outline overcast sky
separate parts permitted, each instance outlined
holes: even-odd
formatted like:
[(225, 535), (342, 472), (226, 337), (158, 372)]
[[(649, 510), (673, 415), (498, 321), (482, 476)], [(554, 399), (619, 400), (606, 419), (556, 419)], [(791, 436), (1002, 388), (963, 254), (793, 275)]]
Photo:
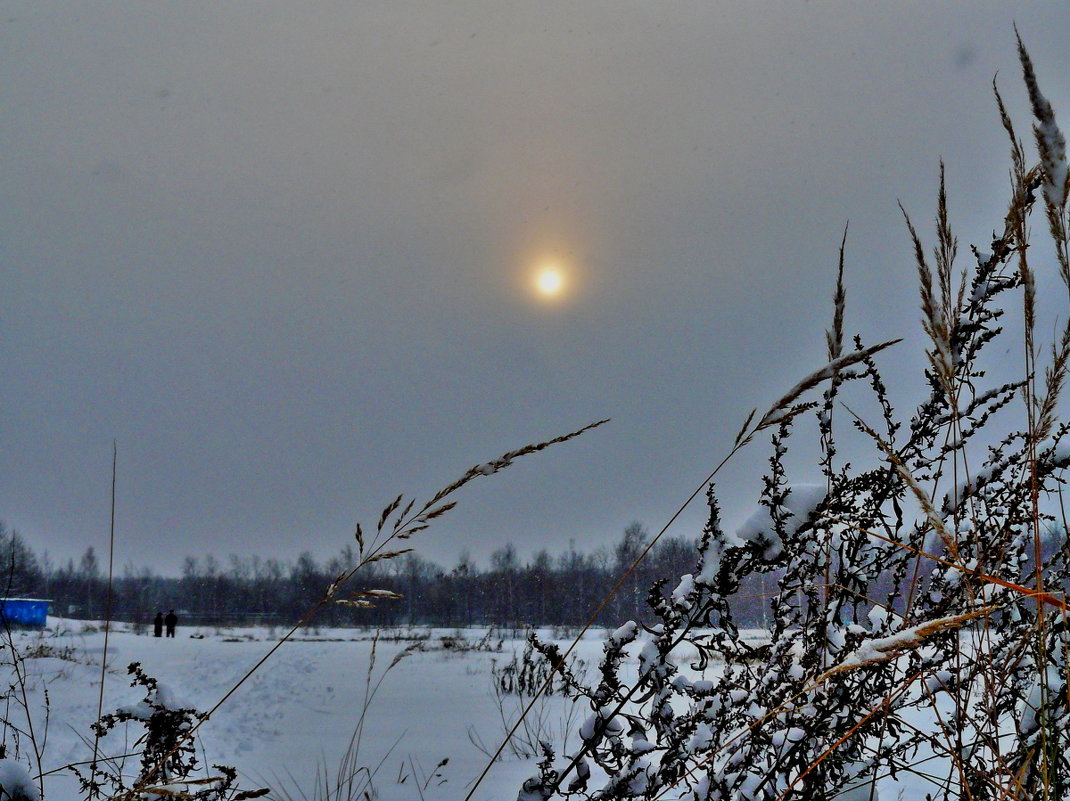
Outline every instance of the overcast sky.
[[(986, 242), (1007, 201), (1007, 145), (990, 92), (995, 73), (1024, 135), (1030, 125), (1011, 28), (1016, 20), (1064, 129), (1070, 122), (1070, 4), (1063, 2), (760, 2), (485, 0), (174, 0), (0, 1), (0, 519), (58, 561), (107, 546), (111, 442), (118, 441), (117, 562), (174, 574), (187, 554), (326, 557), (350, 542), (355, 522), (371, 523), (399, 491), (426, 497), (473, 464), (607, 416), (613, 423), (473, 484), (453, 513), (418, 541), (421, 554), (449, 566), (466, 549), (480, 562), (510, 540), (523, 554), (610, 545), (632, 519), (657, 530), (725, 453), (750, 407), (765, 406), (823, 360), (839, 240), (847, 220), (848, 329), (874, 341), (919, 333), (911, 254), (897, 199), (929, 233), (941, 156), (947, 165), (953, 220), (963, 244)], [(722, 479), (727, 517), (746, 515), (756, 496), (764, 448), (758, 442)], [(535, 294), (532, 273), (543, 259), (557, 259), (566, 283), (553, 300)], [(693, 536), (702, 518), (696, 510), (673, 532)], [(917, 368), (909, 341), (890, 361)]]

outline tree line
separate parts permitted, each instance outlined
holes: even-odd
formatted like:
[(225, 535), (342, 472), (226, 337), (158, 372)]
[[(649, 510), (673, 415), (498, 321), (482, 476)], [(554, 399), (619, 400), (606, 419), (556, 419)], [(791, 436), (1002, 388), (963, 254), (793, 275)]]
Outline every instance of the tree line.
[[(385, 563), (368, 565), (360, 575), (363, 589), (384, 589), (401, 595), (401, 599), (379, 601), (371, 610), (339, 605), (325, 608), (312, 623), (327, 626), (471, 625), (524, 626), (573, 626), (585, 624), (650, 541), (650, 534), (640, 523), (632, 523), (613, 546), (585, 553), (572, 548), (554, 555), (544, 549), (524, 561), (512, 543), (499, 548), (482, 567), (465, 552), (450, 569), (411, 553)], [(284, 625), (300, 618), (336, 576), (356, 564), (356, 551), (348, 547), (320, 562), (307, 550), (292, 561), (246, 555), (186, 557), (179, 576), (159, 576), (148, 568), (124, 567), (112, 578), (111, 619), (147, 625), (158, 610), (177, 609), (184, 624), (214, 625), (260, 623)], [(55, 565), (47, 554), (37, 555), (21, 535), (0, 523), (0, 556), (6, 597), (31, 596), (51, 599), (53, 615), (90, 620), (102, 619), (107, 615), (108, 593), (106, 566), (92, 546), (78, 559)], [(659, 578), (672, 579), (695, 569), (695, 542), (681, 537), (663, 537), (627, 578), (599, 616), (598, 623), (612, 626), (626, 619), (645, 619), (650, 586)], [(751, 624), (760, 622), (759, 587), (741, 594), (741, 613)]]

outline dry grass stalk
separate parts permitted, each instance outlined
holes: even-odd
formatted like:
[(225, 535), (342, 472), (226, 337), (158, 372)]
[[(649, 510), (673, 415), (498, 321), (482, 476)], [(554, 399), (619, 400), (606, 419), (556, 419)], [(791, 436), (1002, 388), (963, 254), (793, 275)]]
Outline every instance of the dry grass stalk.
[(1070, 320), (1065, 324), (1059, 345), (1052, 344), (1052, 361), (1045, 371), (1045, 394), (1038, 404), (1035, 426), (1035, 441), (1041, 442), (1048, 438), (1054, 430), (1057, 422), (1056, 408), (1058, 399), (1064, 386), (1070, 360)]
[(1032, 62), (1016, 29), (1019, 58), (1035, 121), (1034, 136), (1044, 180), (1045, 210), (1050, 232), (1055, 245), (1062, 278), (1070, 293), (1070, 232), (1067, 220), (1067, 202), (1070, 191), (1070, 174), (1068, 170), (1065, 138), (1056, 121), (1054, 112), (1049, 102), (1040, 90)]
[(1066, 141), (1056, 121), (1052, 106), (1040, 90), (1031, 59), (1016, 29), (1018, 52), (1023, 71), (1023, 76), (1036, 122), (1034, 126), (1035, 140), (1045, 178), (1045, 195), (1049, 204), (1059, 209), (1065, 206), (1067, 198), (1067, 185), (1068, 177), (1066, 155)]
[(898, 343), (902, 339), (893, 339), (879, 344), (860, 349), (830, 361), (826, 366), (809, 374), (772, 405), (755, 427), (754, 432), (769, 428), (782, 422), (793, 414), (795, 402), (806, 392), (818, 386), (844, 370), (867, 359), (886, 348)]
[[(199, 779), (190, 779), (175, 783), (145, 787), (142, 791), (145, 794), (164, 798), (197, 799), (204, 790), (226, 780), (223, 776), (211, 776)], [(235, 795), (232, 801), (244, 801), (265, 796), (269, 793), (269, 789), (260, 789), (240, 792)], [(180, 785), (187, 789), (175, 789)]]
[(949, 220), (944, 163), (941, 159), (936, 223), (938, 241), (934, 253), (940, 286), (943, 319), (950, 341), (949, 347), (954, 348), (956, 321), (966, 293), (966, 272), (960, 274), (957, 290), (953, 292), (953, 269), (958, 247), (958, 241), (952, 231)]
[[(904, 217), (912, 241), (919, 282), (919, 290), (923, 316), (922, 321), (923, 329), (934, 347), (926, 354), (948, 400), (954, 398), (954, 382), (955, 366), (952, 354), (952, 333), (943, 301), (948, 295), (950, 283), (950, 272), (945, 276), (942, 263), (939, 257), (941, 290), (941, 300), (937, 299), (932, 270), (928, 264), (920, 238), (905, 208), (900, 204), (900, 209)], [(941, 212), (941, 216), (946, 216), (946, 207)], [(941, 179), (941, 193), (944, 183)]]
[[(114, 555), (116, 498), (117, 460), (117, 444), (113, 439), (113, 453), (111, 477), (108, 572), (107, 585), (106, 606), (103, 653), (101, 659), (101, 666), (98, 697), (97, 717), (98, 721), (103, 713), (103, 700), (108, 654), (108, 649), (111, 629)], [(95, 767), (99, 753), (100, 735), (98, 731), (94, 730), (93, 753), (93, 759), (91, 764)], [(43, 797), (43, 784), (39, 785), (40, 792)], [(36, 763), (40, 764), (40, 754)]]
[[(362, 569), (372, 562), (395, 558), (412, 550), (408, 548), (394, 551), (385, 550), (395, 539), (404, 539), (428, 527), (429, 522), (453, 508), (456, 502), (440, 503), (446, 498), (479, 476), (489, 476), (511, 465), (515, 459), (541, 451), (553, 445), (566, 442), (606, 423), (609, 419), (602, 419), (564, 435), (513, 450), (490, 462), (472, 467), (459, 478), (440, 490), (413, 513), (414, 502), (408, 503), (400, 515), (395, 515), (403, 500), (403, 494), (388, 503), (380, 515), (375, 538), (367, 544), (361, 525), (357, 524), (355, 534), (361, 557), (355, 566), (340, 575), (326, 588), (322, 597), (228, 690), (178, 742), (174, 749), (145, 774), (137, 784), (123, 795), (121, 801), (130, 801), (141, 793), (175, 751), (193, 738), (201, 726), (269, 659), (327, 604), (336, 603), (365, 608), (372, 603), (370, 597), (382, 598), (389, 597), (384, 590), (363, 590), (355, 598), (337, 599), (333, 596)], [(391, 517), (395, 519), (387, 534), (387, 524)]]
[(1020, 178), (1026, 174), (1026, 165), (1024, 148), (1021, 141), (1017, 136), (1010, 116), (1006, 108), (995, 78), (993, 78), (992, 86), (998, 109), (1001, 122), (1011, 142), (1011, 152), (1014, 183), (1018, 184)]
[(964, 613), (933, 620), (907, 628), (886, 637), (867, 640), (854, 652), (846, 657), (842, 662), (819, 675), (817, 681), (821, 682), (834, 675), (896, 658), (913, 649), (921, 646), (928, 637), (957, 628), (974, 619), (997, 611), (998, 607), (987, 606)]
[(844, 232), (839, 251), (839, 255), (836, 286), (834, 294), (834, 311), (832, 329), (826, 331), (828, 361), (833, 362), (842, 356), (844, 333), (845, 289), (843, 280), (845, 260), (845, 246), (849, 226), (845, 226)]
[(515, 459), (541, 451), (551, 446), (569, 441), (593, 429), (601, 426), (610, 421), (606, 418), (589, 424), (570, 433), (556, 437), (539, 443), (527, 445), (523, 447), (506, 453), (494, 460), (472, 467), (461, 477), (438, 492), (428, 501), (417, 514), (417, 519), (427, 514), (432, 514), (426, 511), (446, 496), (451, 494), (479, 476), (489, 476), (510, 465)]

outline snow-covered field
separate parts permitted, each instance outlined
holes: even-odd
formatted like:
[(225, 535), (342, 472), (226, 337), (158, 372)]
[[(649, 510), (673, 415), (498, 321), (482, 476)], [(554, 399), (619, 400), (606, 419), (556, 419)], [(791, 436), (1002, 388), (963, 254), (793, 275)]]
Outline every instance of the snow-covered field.
[[(525, 649), (523, 637), (493, 632), (493, 651), (471, 648), (488, 633), (483, 629), (457, 630), (414, 628), (379, 632), (370, 685), (377, 690), (370, 704), (354, 768), (363, 766), (373, 772), (370, 798), (388, 801), (463, 799), (490, 759), (483, 749), (494, 749), (504, 736), (503, 715), (515, 717), (520, 703), (510, 695), (503, 708), (493, 689), (492, 666), (505, 664)], [(271, 787), (273, 799), (365, 798), (363, 793), (335, 796), (323, 790), (325, 773), (330, 788), (362, 713), (373, 652), (373, 630), (320, 628), (304, 631), (282, 646), (199, 730), (201, 764), (220, 763), (238, 768), (242, 788)], [(13, 633), (14, 646), (22, 653), (33, 728), (44, 755), (46, 800), (79, 799), (77, 779), (63, 766), (88, 760), (92, 753), (91, 724), (96, 720), (104, 635), (96, 625), (50, 617), (46, 631)], [(204, 711), (213, 707), (276, 642), (283, 631), (264, 628), (180, 628), (176, 639), (156, 638), (117, 623), (109, 639), (103, 712), (134, 706), (146, 695), (142, 687), (131, 687), (126, 665), (138, 661), (178, 704)], [(575, 732), (590, 710), (555, 696), (545, 699), (531, 718), (542, 721), (539, 736), (550, 740), (559, 755), (576, 746)], [(480, 801), (509, 801), (536, 770), (535, 759), (508, 752), (491, 769), (472, 798)], [(910, 777), (895, 779), (878, 782), (881, 798), (922, 797), (926, 784)], [(606, 631), (594, 629), (579, 644), (574, 655), (587, 663), (590, 677), (600, 658)], [(104, 757), (134, 750), (131, 740), (143, 730), (118, 728), (101, 741)], [(15, 691), (3, 715), (12, 727), (29, 728)], [(31, 751), (27, 737), (9, 727), (4, 738), (10, 750), (17, 739), (23, 765)], [(564, 632), (539, 631), (541, 636), (567, 646)], [(685, 667), (694, 654), (673, 652), (682, 670), (700, 678)], [(743, 634), (756, 645), (768, 636), (755, 630)], [(704, 677), (711, 678), (723, 667), (713, 662)], [(126, 763), (127, 775), (137, 772), (136, 757)], [(1, 660), (9, 672), (12, 664), (6, 653)], [(630, 667), (636, 668), (633, 646)]]
[[(500, 652), (443, 648), (443, 638), (459, 634), (452, 630), (411, 629), (385, 631), (377, 644), (373, 683), (415, 637), (424, 638), (421, 650), (413, 651), (390, 670), (369, 708), (358, 763), (377, 770), (373, 783), (380, 799), (461, 799), (489, 759), (472, 742), (474, 738), (494, 748), (504, 735), (500, 708), (492, 688), (492, 662), (505, 663), (525, 646), (522, 639), (505, 639)], [(201, 729), (202, 762), (230, 764), (239, 770), (243, 787), (271, 786), (284, 798), (312, 797), (317, 772), (334, 774), (361, 714), (372, 649), (372, 632), (350, 629), (308, 630), (287, 643), (230, 698)], [(167, 687), (179, 703), (205, 710), (213, 706), (272, 645), (280, 633), (265, 629), (180, 628), (176, 639), (158, 639), (118, 623), (110, 636), (103, 708), (105, 712), (140, 701), (145, 691), (130, 686), (125, 666), (135, 661)], [(65, 655), (26, 659), (31, 709), (38, 738), (45, 740), (43, 764), (47, 770), (90, 758), (90, 724), (95, 720), (104, 634), (83, 622), (50, 618), (48, 631), (16, 633), (16, 645), (24, 650), (41, 644)], [(494, 765), (474, 797), (488, 801), (514, 798), (524, 779), (535, 772), (534, 761), (510, 755)], [(75, 799), (77, 783), (67, 770), (46, 777), (45, 790), (48, 799)], [(559, 746), (567, 702), (556, 696), (547, 700), (545, 733)], [(594, 665), (601, 654), (603, 631), (592, 631), (577, 649), (578, 657)], [(118, 730), (103, 740), (104, 753), (120, 753), (128, 745)], [(468, 642), (480, 639), (485, 629), (460, 632)], [(21, 712), (9, 709), (8, 716), (18, 725)], [(44, 716), (44, 689), (48, 696), (48, 718)]]

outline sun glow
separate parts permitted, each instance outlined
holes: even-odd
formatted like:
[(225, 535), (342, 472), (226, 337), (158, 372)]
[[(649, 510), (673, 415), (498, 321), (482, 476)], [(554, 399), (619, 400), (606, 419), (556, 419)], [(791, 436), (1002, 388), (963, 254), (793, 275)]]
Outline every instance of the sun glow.
[(537, 268), (534, 280), (535, 287), (539, 294), (547, 298), (552, 298), (561, 294), (565, 286), (565, 276), (559, 265), (554, 262), (545, 262)]

